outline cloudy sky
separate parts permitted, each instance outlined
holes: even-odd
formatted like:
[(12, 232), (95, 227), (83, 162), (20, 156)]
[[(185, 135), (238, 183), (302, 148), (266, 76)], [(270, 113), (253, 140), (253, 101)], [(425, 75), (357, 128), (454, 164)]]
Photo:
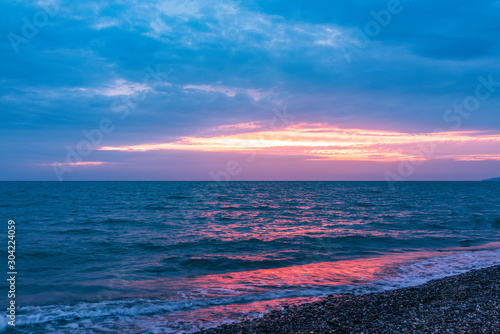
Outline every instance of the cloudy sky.
[(0, 100), (1, 180), (477, 180), (500, 176), (500, 1), (357, 1), (256, 0), (242, 1), (153, 1), (84, 1), (2, 1), (0, 27), (3, 37), (0, 67)]

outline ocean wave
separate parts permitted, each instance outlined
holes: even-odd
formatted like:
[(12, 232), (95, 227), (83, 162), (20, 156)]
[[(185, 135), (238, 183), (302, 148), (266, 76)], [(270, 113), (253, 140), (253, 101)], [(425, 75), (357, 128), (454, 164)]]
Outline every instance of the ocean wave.
[[(372, 279), (366, 280), (352, 279), (351, 283), (334, 284), (319, 280), (315, 283), (290, 285), (286, 284), (281, 286), (277, 285), (260, 286), (252, 293), (246, 293), (236, 286), (225, 286), (226, 291), (220, 292), (217, 298), (210, 298), (206, 296), (213, 296), (214, 289), (199, 290), (196, 298), (188, 296), (178, 300), (168, 299), (146, 299), (140, 298), (134, 299), (105, 301), (94, 303), (80, 303), (72, 305), (25, 306), (18, 309), (17, 326), (27, 327), (50, 323), (52, 325), (84, 320), (114, 317), (123, 317), (132, 318), (140, 316), (149, 316), (182, 311), (191, 311), (223, 305), (230, 310), (231, 305), (240, 305), (249, 303), (291, 298), (324, 296), (330, 294), (378, 292), (393, 289), (419, 285), (435, 279), (467, 272), (473, 269), (478, 269), (500, 264), (500, 249), (491, 249), (487, 247), (478, 248), (471, 252), (462, 252), (430, 257), (417, 253), (403, 259), (398, 257), (385, 259), (386, 266)], [(0, 327), (4, 325), (0, 319)], [(245, 277), (250, 276), (246, 272)]]
[[(278, 299), (288, 295), (292, 297), (297, 294), (293, 292), (287, 293), (285, 291), (281, 293), (270, 292), (265, 294), (255, 295), (242, 295), (234, 297), (213, 299), (197, 299), (171, 300), (145, 299), (141, 298), (125, 300), (110, 301), (106, 301), (95, 303), (80, 303), (73, 305), (26, 306), (18, 309), (18, 313), (16, 317), (16, 327), (21, 328), (27, 328), (48, 324), (55, 327), (59, 322), (63, 327), (68, 323), (76, 321), (81, 322), (87, 320), (96, 320), (106, 318), (122, 318), (132, 318), (184, 311), (192, 311), (215, 306), (228, 305), (237, 305), (255, 302)], [(318, 291), (310, 291), (308, 296), (314, 296)]]
[[(421, 259), (402, 264), (395, 268), (394, 273), (374, 283), (377, 291), (383, 290), (401, 288), (420, 285), (433, 280), (464, 273), (472, 270), (486, 268), (491, 266), (500, 265), (500, 249), (490, 250), (479, 250), (471, 252), (464, 252), (442, 256), (438, 256)], [(364, 293), (363, 288), (359, 292)]]

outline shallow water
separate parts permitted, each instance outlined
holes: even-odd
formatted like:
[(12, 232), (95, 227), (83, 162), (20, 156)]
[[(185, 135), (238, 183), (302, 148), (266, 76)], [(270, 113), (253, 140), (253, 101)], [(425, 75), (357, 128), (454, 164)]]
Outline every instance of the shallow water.
[[(244, 182), (221, 184), (204, 182), (2, 182), (0, 203), (5, 221), (16, 220), (18, 278), (16, 300), (19, 307), (16, 328), (27, 333), (103, 333), (171, 333), (186, 332), (248, 317), (258, 317), (264, 312), (283, 303), (298, 303), (332, 293), (377, 291), (420, 284), (429, 280), (500, 263), (500, 182), (407, 182), (390, 185), (384, 182)], [(1, 254), (6, 259), (8, 254), (3, 248)], [(2, 269), (7, 272), (5, 259)], [(2, 307), (7, 305), (4, 297)]]

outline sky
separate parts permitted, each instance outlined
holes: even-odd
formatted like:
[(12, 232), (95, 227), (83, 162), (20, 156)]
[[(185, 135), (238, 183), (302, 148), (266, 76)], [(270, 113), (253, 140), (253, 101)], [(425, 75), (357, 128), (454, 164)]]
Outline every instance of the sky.
[(24, 1), (0, 1), (2, 39), (0, 73), (0, 180), (204, 180), (211, 181), (268, 180), (475, 180), (500, 177), (500, 1), (424, 0), (350, 1), (262, 0), (234, 1), (219, 0), (155, 1), (66, 1), (62, 0)]

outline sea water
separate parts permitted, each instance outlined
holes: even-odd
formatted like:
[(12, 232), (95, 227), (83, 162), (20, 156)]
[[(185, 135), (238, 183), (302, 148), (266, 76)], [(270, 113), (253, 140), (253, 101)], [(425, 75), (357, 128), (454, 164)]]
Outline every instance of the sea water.
[[(14, 219), (16, 226), (16, 329), (23, 333), (189, 333), (204, 328), (260, 316), (269, 310), (283, 305), (311, 301), (328, 294), (373, 292), (421, 284), (430, 280), (500, 263), (500, 182), (235, 182), (1, 182), (0, 204), (5, 236), (0, 253), (1, 269), (7, 274), (7, 222)], [(2, 284), (2, 310), (8, 307), (6, 280)], [(6, 319), (1, 316), (0, 329), (7, 329)]]

